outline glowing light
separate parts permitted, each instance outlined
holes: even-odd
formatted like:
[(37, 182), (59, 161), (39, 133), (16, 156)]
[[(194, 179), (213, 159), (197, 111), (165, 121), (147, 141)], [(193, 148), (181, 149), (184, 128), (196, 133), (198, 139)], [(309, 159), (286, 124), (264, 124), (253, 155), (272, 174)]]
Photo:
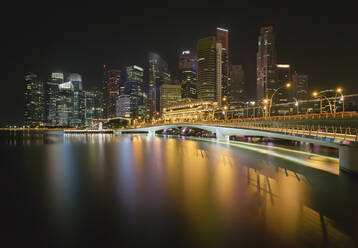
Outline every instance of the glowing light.
[(287, 83), (286, 86), (288, 88), (292, 87), (291, 86), (291, 83)]
[(134, 67), (133, 65), (134, 69), (136, 69), (140, 71), (144, 71), (143, 68), (142, 68), (138, 66), (134, 65)]
[(222, 30), (220, 31), (228, 32), (228, 29), (221, 28), (217, 27), (217, 30)]
[(290, 65), (288, 64), (277, 64), (277, 68), (290, 68)]

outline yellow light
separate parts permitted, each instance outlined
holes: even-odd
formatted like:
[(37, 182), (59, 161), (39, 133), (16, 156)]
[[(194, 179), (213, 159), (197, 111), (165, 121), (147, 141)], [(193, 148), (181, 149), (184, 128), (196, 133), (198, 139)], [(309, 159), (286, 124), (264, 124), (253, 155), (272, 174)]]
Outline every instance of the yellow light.
[(269, 102), (267, 101), (269, 100), (265, 99), (262, 101), (266, 104)]
[(287, 83), (286, 86), (288, 88), (292, 87), (291, 86), (291, 83)]
[(318, 95), (318, 93), (317, 92), (313, 92), (312, 94), (314, 97)]
[(339, 93), (343, 92), (342, 91), (342, 88), (338, 88), (335, 90)]

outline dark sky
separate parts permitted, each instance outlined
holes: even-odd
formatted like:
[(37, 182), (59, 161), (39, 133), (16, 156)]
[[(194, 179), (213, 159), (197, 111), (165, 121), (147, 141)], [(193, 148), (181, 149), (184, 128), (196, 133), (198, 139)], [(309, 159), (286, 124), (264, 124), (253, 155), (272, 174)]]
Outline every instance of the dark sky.
[(331, 5), (328, 1), (269, 1), (264, 5), (258, 1), (238, 1), (231, 2), (219, 1), (215, 3), (203, 2), (167, 1), (175, 3), (158, 3), (149, 1), (145, 4), (134, 0), (131, 4), (118, 2), (97, 1), (94, 5), (58, 2), (45, 5), (35, 4), (3, 3), (0, 12), (2, 53), (1, 57), (2, 83), (0, 99), (1, 126), (11, 123), (19, 124), (22, 120), (24, 83), (23, 76), (25, 72), (35, 72), (45, 79), (51, 71), (77, 72), (82, 74), (85, 87), (101, 85), (101, 65), (105, 63), (117, 68), (133, 64), (145, 66), (149, 51), (157, 52), (168, 62), (170, 71), (176, 71), (178, 54), (183, 49), (194, 49), (199, 38), (215, 34), (216, 26), (228, 28), (230, 32), (230, 54), (233, 64), (243, 64), (246, 71), (250, 94), (254, 94), (257, 41), (260, 26), (273, 24), (276, 30), (276, 41), (279, 63), (290, 63), (297, 72), (310, 74), (310, 89), (326, 89), (338, 85), (343, 86), (346, 92), (358, 91), (356, 79), (358, 48), (357, 15), (355, 6), (341, 1)]

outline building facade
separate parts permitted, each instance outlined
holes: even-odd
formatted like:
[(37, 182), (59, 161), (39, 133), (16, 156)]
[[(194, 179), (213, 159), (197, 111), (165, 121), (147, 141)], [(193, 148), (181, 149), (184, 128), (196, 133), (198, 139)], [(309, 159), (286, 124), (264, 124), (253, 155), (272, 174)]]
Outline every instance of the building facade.
[(237, 109), (241, 106), (243, 105), (243, 101), (247, 100), (245, 94), (245, 90), (244, 71), (242, 65), (232, 65), (231, 68), (231, 77), (230, 75), (231, 81), (231, 94), (230, 92), (231, 97), (230, 102), (230, 106), (229, 104), (230, 109)]
[(116, 115), (119, 117), (132, 118), (131, 105), (131, 99), (130, 95), (120, 95), (117, 97), (116, 108)]
[[(205, 101), (217, 101), (218, 95), (218, 88), (221, 88), (221, 66), (217, 66), (217, 48), (216, 37), (212, 36), (198, 40), (197, 45), (198, 60), (197, 58), (198, 66), (198, 99)], [(216, 80), (219, 79), (219, 82)]]
[(120, 86), (121, 80), (121, 71), (122, 70), (109, 68), (107, 65), (103, 65), (104, 74), (103, 83), (103, 101), (104, 117), (107, 118), (115, 117), (116, 115), (116, 104), (119, 93)]
[(153, 53), (149, 53), (149, 77), (148, 94), (147, 113), (152, 116), (155, 112), (160, 112), (160, 88), (162, 84), (171, 84), (171, 76), (169, 72), (167, 63), (157, 54)]
[[(216, 32), (216, 37), (217, 43), (221, 43), (221, 52), (216, 51), (220, 53), (221, 57), (221, 98), (226, 97), (227, 99), (231, 99), (230, 92), (231, 92), (230, 87), (230, 83), (229, 79), (230, 75), (229, 54), (229, 31), (226, 29), (217, 27)], [(221, 102), (222, 101), (219, 101), (219, 106)], [(218, 64), (220, 67), (220, 62)], [(218, 46), (217, 49), (220, 49)]]
[(292, 79), (295, 91), (295, 97), (299, 100), (305, 100), (309, 99), (309, 92), (308, 75), (301, 74), (297, 74), (297, 72), (294, 72), (292, 76)]
[(44, 85), (37, 75), (33, 73), (25, 74), (25, 90), (24, 94), (25, 96), (24, 117), (24, 121), (25, 125), (32, 126), (32, 127), (44, 125), (46, 118), (45, 103), (44, 90)]
[(180, 85), (166, 84), (162, 84), (160, 88), (160, 113), (163, 113), (163, 109), (165, 109), (172, 105), (178, 103), (180, 100), (181, 102), (181, 87)]
[(183, 51), (179, 56), (179, 65), (178, 67), (180, 75), (180, 82), (182, 89), (182, 98), (186, 98), (197, 99), (197, 60), (196, 55), (192, 53), (189, 51)]
[(59, 93), (59, 85), (63, 83), (64, 81), (64, 74), (60, 72), (53, 72), (50, 77), (45, 84), (45, 93), (46, 115), (46, 122), (48, 126), (56, 126), (58, 122), (57, 117), (57, 100)]
[(261, 100), (264, 98), (270, 98), (277, 87), (276, 78), (276, 59), (275, 36), (274, 31), (272, 25), (267, 27), (262, 27), (260, 30), (260, 34), (258, 40), (257, 64), (256, 73), (256, 85), (257, 83), (256, 96), (257, 100)]
[(103, 99), (103, 94), (101, 91), (97, 90), (86, 90), (85, 93), (85, 125), (88, 126), (92, 126), (94, 120), (102, 119), (103, 117), (103, 109), (102, 105)]

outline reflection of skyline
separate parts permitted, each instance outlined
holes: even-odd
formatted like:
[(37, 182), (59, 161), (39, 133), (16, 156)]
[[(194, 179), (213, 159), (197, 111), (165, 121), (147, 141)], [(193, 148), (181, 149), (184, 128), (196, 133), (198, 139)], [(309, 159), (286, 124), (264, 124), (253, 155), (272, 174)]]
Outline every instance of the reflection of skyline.
[[(191, 140), (167, 139), (142, 135), (125, 135), (121, 136), (109, 135), (70, 135), (65, 137), (63, 142), (44, 146), (46, 153), (48, 196), (52, 203), (52, 214), (58, 217), (57, 221), (67, 227), (80, 220), (76, 214), (88, 210), (78, 209), (81, 199), (90, 198), (99, 204), (103, 201), (103, 206), (116, 205), (107, 211), (116, 216), (113, 221), (123, 215), (126, 225), (135, 228), (147, 221), (152, 221), (158, 225), (166, 226), (169, 218), (179, 218), (184, 227), (190, 234), (198, 238), (201, 243), (219, 245), (226, 240), (240, 238), (245, 240), (253, 237), (241, 237), (239, 233), (252, 233), (260, 235), (269, 240), (275, 239), (280, 240), (281, 245), (299, 244), (306, 245), (328, 245), (349, 247), (352, 239), (342, 229), (343, 221), (354, 221), (339, 218), (336, 212), (332, 212), (326, 201), (326, 195), (332, 193), (332, 199), (339, 199), (338, 194), (345, 193), (336, 176), (306, 167), (291, 166), (286, 160), (272, 159), (268, 155), (215, 143), (201, 142)], [(321, 185), (333, 185), (328, 189)], [(325, 192), (334, 188), (335, 192)], [(358, 202), (350, 202), (350, 207)]]

